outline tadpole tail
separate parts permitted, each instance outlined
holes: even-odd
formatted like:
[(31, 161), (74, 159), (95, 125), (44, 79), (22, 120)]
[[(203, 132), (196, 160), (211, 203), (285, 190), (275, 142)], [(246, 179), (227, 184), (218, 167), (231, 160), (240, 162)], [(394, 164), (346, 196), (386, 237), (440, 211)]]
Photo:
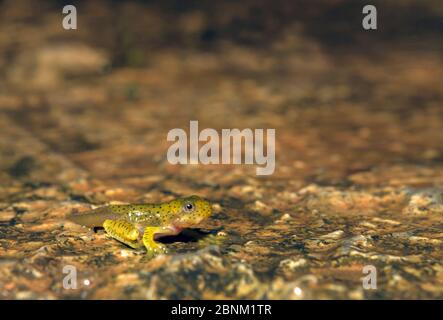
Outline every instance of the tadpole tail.
[(106, 206), (100, 207), (86, 213), (74, 214), (67, 217), (67, 219), (77, 224), (91, 228), (98, 227), (102, 226), (103, 222), (108, 219), (115, 219), (119, 216), (113, 212)]

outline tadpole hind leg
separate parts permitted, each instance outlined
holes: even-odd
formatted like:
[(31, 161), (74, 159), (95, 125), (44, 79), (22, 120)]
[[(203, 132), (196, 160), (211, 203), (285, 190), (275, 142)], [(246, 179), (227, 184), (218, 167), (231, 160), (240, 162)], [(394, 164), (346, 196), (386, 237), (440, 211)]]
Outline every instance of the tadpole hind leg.
[(140, 233), (137, 228), (134, 227), (130, 222), (123, 220), (111, 220), (109, 219), (104, 221), (103, 227), (108, 235), (117, 240), (131, 247), (131, 248), (138, 249), (142, 247), (142, 245), (139, 240)]

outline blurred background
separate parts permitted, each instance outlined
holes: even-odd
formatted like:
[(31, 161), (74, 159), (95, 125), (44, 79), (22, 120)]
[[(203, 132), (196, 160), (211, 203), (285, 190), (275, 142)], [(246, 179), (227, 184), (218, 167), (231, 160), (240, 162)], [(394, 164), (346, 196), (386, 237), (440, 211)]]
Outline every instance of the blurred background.
[[(61, 178), (65, 172), (49, 161), (34, 161), (37, 150), (20, 145), (10, 130), (25, 129), (56, 153), (65, 155), (72, 163), (98, 178), (123, 177), (158, 172), (158, 165), (165, 165), (166, 135), (171, 128), (187, 128), (190, 120), (199, 120), (201, 128), (277, 128), (277, 176), (287, 177), (288, 171), (320, 180), (340, 180), (347, 173), (398, 160), (423, 162), (441, 159), (441, 97), (442, 7), (438, 1), (392, 1), (374, 2), (378, 10), (378, 30), (368, 32), (361, 27), (363, 2), (335, 0), (312, 3), (308, 1), (252, 1), (248, 2), (222, 1), (216, 4), (206, 1), (114, 1), (72, 2), (77, 8), (78, 30), (63, 30), (62, 25), (62, 9), (68, 2), (3, 1), (1, 5), (1, 87), (2, 135), (12, 152), (3, 152), (2, 165), (7, 168), (20, 156), (34, 158), (24, 162), (38, 166), (39, 170), (29, 170), (29, 176), (40, 175), (39, 179), (68, 181), (73, 177)], [(292, 167), (295, 160), (304, 170)], [(254, 172), (254, 168), (242, 168), (248, 172)]]
[[(443, 128), (443, 2), (436, 0), (366, 1), (340, 0), (318, 1), (299, 0), (259, 1), (4, 1), (0, 1), (0, 254), (0, 297), (5, 298), (270, 298), (293, 299), (302, 298), (441, 298), (443, 294), (442, 242)], [(70, 234), (56, 221), (71, 213), (84, 211), (95, 205), (113, 202), (159, 202), (190, 194), (203, 196), (215, 203), (216, 212), (206, 228), (223, 227), (228, 237), (212, 251), (198, 251), (196, 243), (178, 242), (170, 244), (179, 253), (195, 253), (180, 259), (175, 270), (163, 260), (154, 265), (100, 233), (95, 235)], [(170, 165), (166, 159), (168, 131), (176, 127), (188, 130), (189, 120), (199, 120), (199, 128), (276, 128), (276, 169), (272, 176), (257, 177), (254, 166), (208, 165)], [(81, 268), (93, 285), (74, 292), (63, 290), (59, 276), (60, 266), (69, 262)], [(381, 279), (377, 291), (361, 289), (362, 266), (376, 264)], [(377, 6), (378, 30), (362, 29), (362, 7), (368, 3)], [(62, 8), (69, 3), (77, 7), (77, 30), (64, 30)], [(189, 265), (207, 278), (180, 271)]]

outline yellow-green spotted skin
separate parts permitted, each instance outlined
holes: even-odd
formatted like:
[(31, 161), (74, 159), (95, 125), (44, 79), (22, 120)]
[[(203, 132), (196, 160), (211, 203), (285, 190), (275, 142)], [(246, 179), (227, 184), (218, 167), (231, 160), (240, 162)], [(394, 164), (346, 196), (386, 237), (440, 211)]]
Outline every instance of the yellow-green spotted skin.
[(176, 199), (169, 202), (157, 204), (142, 204), (110, 205), (98, 208), (88, 213), (70, 217), (71, 220), (79, 224), (91, 227), (103, 227), (109, 236), (120, 241), (133, 248), (140, 248), (144, 246), (149, 254), (156, 254), (166, 252), (166, 246), (155, 241), (159, 237), (163, 235), (173, 235), (177, 234), (184, 228), (191, 227), (197, 225), (212, 214), (212, 208), (209, 202), (197, 196), (191, 196), (189, 197)]

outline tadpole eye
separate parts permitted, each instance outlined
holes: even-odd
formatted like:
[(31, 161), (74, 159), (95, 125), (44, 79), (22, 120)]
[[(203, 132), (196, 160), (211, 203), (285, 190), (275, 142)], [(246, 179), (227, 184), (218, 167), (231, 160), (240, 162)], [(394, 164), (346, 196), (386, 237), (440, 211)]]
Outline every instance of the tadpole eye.
[(185, 207), (186, 211), (190, 211), (194, 209), (194, 205), (192, 203), (189, 203), (185, 204)]

